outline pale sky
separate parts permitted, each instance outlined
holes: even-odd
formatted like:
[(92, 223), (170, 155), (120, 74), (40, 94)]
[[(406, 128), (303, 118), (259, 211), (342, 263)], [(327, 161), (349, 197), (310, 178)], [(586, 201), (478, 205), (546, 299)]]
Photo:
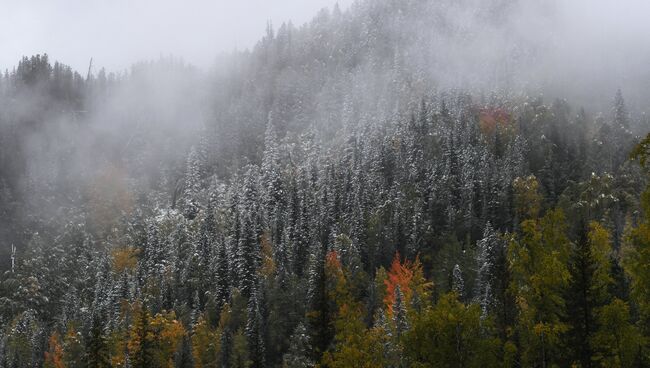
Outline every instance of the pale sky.
[(276, 30), (283, 21), (291, 20), (297, 26), (309, 21), (322, 7), (332, 8), (337, 1), (342, 10), (347, 8), (354, 0), (5, 0), (0, 0), (0, 70), (13, 67), (23, 55), (48, 53), (52, 60), (58, 60), (81, 72), (86, 71), (90, 57), (94, 59), (94, 70), (104, 66), (110, 71), (118, 71), (129, 67), (133, 62), (157, 58), (161, 55), (173, 55), (200, 67), (209, 67), (218, 52), (249, 48), (264, 34), (267, 21), (272, 20)]

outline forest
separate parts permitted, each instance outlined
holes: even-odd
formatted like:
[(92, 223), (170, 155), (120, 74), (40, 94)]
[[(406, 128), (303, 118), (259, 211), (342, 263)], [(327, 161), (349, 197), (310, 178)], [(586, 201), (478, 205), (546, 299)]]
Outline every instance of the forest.
[[(203, 71), (170, 56), (135, 64), (127, 71), (90, 70), (82, 74), (44, 54), (23, 57), (13, 69), (0, 73), (0, 368), (132, 367), (294, 368), (378, 367), (650, 367), (650, 134), (650, 120), (640, 109), (627, 107), (624, 88), (609, 90), (606, 103), (594, 99), (589, 107), (547, 94), (521, 92), (518, 73), (501, 69), (479, 86), (445, 84), (427, 64), (450, 61), (431, 52), (431, 45), (444, 45), (464, 30), (445, 20), (441, 1), (365, 0), (347, 9), (324, 9), (307, 25), (282, 24), (277, 30), (271, 25), (253, 49), (221, 56), (215, 70)], [(476, 10), (477, 26), (501, 35), (497, 13), (506, 18), (510, 2), (494, 0)], [(431, 33), (416, 31), (431, 20)], [(435, 35), (456, 32), (443, 42)]]

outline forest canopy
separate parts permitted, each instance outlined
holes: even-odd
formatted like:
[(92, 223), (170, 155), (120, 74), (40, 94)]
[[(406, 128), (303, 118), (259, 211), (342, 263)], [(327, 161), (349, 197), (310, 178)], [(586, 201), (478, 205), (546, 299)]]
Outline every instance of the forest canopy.
[[(0, 366), (5, 367), (564, 367), (650, 367), (650, 210), (648, 117), (627, 106), (622, 88), (608, 91), (612, 100), (595, 111), (554, 96), (525, 93), (512, 73), (504, 71), (502, 84), (451, 88), (428, 68), (431, 36), (416, 34), (417, 24), (438, 11), (434, 1), (361, 1), (347, 10), (322, 10), (308, 25), (271, 27), (253, 49), (224, 56), (214, 71), (203, 71), (172, 57), (137, 64), (124, 73), (90, 70), (83, 75), (43, 54), (25, 57), (0, 76)], [(507, 2), (489, 1), (477, 14), (506, 14)], [(454, 27), (441, 20), (431, 23), (437, 32), (447, 32)]]

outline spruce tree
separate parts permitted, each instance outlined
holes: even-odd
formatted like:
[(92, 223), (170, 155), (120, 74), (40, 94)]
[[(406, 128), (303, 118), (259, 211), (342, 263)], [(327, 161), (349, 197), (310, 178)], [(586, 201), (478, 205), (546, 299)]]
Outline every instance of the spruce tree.
[(92, 325), (87, 339), (86, 340), (87, 350), (86, 359), (88, 368), (106, 368), (111, 367), (108, 354), (109, 354), (105, 333), (103, 329), (101, 317), (99, 315), (95, 315), (92, 320)]
[(309, 338), (307, 331), (303, 323), (299, 323), (292, 335), (290, 339), (289, 348), (288, 352), (284, 354), (282, 368), (310, 368), (314, 366), (314, 364), (310, 357), (311, 347), (309, 342)]
[(398, 340), (399, 340), (404, 333), (408, 330), (409, 326), (407, 318), (406, 306), (405, 305), (404, 296), (401, 290), (399, 284), (395, 288), (395, 298), (393, 306), (393, 320), (395, 327), (395, 334)]

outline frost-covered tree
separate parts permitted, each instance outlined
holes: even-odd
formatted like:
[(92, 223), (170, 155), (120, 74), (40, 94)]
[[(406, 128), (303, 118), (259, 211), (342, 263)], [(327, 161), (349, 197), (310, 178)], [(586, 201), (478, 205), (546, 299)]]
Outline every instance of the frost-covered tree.
[(506, 276), (505, 269), (505, 250), (504, 243), (500, 238), (499, 233), (495, 231), (489, 221), (485, 227), (482, 238), (477, 243), (476, 265), (477, 269), (474, 292), (474, 301), (480, 305), (484, 317), (496, 310), (499, 310), (499, 300), (505, 291), (503, 287), (503, 281)]
[(451, 278), (451, 290), (456, 293), (458, 297), (462, 300), (464, 296), (465, 292), (465, 287), (464, 280), (460, 266), (457, 263), (453, 268)]
[(395, 334), (398, 339), (408, 330), (409, 326), (407, 315), (406, 307), (403, 293), (402, 293), (399, 284), (395, 288), (395, 297), (393, 307), (392, 309), (393, 313), (393, 322), (395, 326)]
[(199, 196), (201, 192), (201, 162), (199, 153), (193, 146), (188, 155), (186, 163), (186, 168), (184, 184), (184, 188), (182, 196), (182, 207), (181, 209), (183, 213), (187, 218), (192, 219), (198, 214), (200, 208), (199, 201), (200, 200)]
[(307, 333), (307, 330), (301, 322), (296, 328), (290, 339), (289, 350), (284, 356), (282, 366), (288, 368), (310, 368), (314, 366), (314, 364), (310, 357), (311, 347), (309, 341), (309, 337)]

